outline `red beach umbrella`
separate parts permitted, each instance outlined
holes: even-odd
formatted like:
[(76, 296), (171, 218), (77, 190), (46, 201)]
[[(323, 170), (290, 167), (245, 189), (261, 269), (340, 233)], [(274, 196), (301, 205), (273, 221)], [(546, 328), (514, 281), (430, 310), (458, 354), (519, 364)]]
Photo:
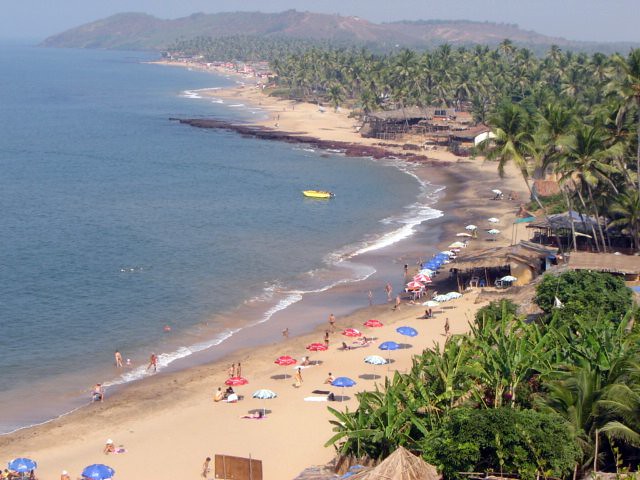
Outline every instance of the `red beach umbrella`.
[(297, 360), (296, 360), (290, 356), (286, 355), (285, 356), (281, 356), (276, 359), (274, 363), (275, 363), (281, 366), (288, 366), (293, 365), (297, 363)]
[(369, 327), (376, 328), (381, 327), (384, 325), (379, 320), (375, 319), (369, 319), (362, 325)]
[(413, 277), (414, 282), (429, 283), (430, 283), (432, 282), (431, 278), (423, 274), (419, 274)]
[(311, 351), (324, 351), (328, 350), (328, 348), (325, 344), (321, 343), (311, 343), (305, 348)]
[(360, 331), (354, 328), (346, 328), (342, 333), (342, 335), (350, 337), (359, 337), (363, 334)]
[(416, 281), (412, 281), (412, 282), (407, 283), (406, 288), (410, 290), (420, 289), (424, 288), (424, 285), (421, 283)]
[(245, 385), (249, 383), (247, 379), (243, 377), (231, 377), (225, 381), (225, 385), (232, 386), (240, 386)]

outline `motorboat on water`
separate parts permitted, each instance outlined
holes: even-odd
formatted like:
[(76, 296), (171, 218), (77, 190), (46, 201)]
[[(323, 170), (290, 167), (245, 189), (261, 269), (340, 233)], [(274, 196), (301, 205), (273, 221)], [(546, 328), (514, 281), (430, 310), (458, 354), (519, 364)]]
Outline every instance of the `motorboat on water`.
[(306, 190), (302, 192), (305, 197), (313, 198), (326, 199), (333, 198), (334, 194), (328, 191), (316, 190)]

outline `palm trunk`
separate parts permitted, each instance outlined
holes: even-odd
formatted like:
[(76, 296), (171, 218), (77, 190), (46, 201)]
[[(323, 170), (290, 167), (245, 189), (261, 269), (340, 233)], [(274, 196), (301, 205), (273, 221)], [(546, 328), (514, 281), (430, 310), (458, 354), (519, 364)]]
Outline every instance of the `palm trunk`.
[(594, 200), (592, 190), (589, 184), (587, 184), (587, 189), (589, 196), (590, 201), (593, 207), (593, 210), (595, 214), (595, 218), (597, 223), (598, 230), (602, 242), (603, 250), (606, 254), (606, 242), (604, 237), (604, 233), (602, 229), (602, 225), (600, 224), (599, 213), (597, 205)]
[[(573, 220), (573, 217), (571, 217), (571, 227), (573, 243), (573, 248), (576, 252), (577, 250), (577, 241), (575, 227)], [(562, 189), (563, 196), (567, 205), (568, 211), (570, 215), (573, 210), (572, 205), (572, 203), (570, 200), (569, 196), (565, 189)]]
[[(595, 228), (591, 224), (591, 229), (596, 248), (597, 251), (600, 252), (600, 248), (597, 234), (596, 233)], [(579, 189), (577, 189), (577, 192), (582, 205), (586, 213), (590, 211), (587, 207), (583, 197)], [(584, 221), (585, 225), (586, 227), (586, 221), (585, 223)]]
[[(521, 172), (526, 185), (530, 194), (530, 197), (534, 199), (537, 204), (542, 211), (546, 221), (547, 221), (553, 234), (553, 229), (551, 223), (550, 218), (544, 206), (540, 201), (537, 195), (534, 195), (532, 188), (529, 183), (528, 178), (528, 174), (525, 172)], [(563, 253), (562, 245), (559, 237), (556, 234), (556, 241), (558, 245), (559, 251), (561, 253)]]
[(636, 112), (638, 116), (637, 131), (637, 171), (636, 169), (637, 177), (637, 183), (638, 181), (637, 188), (640, 194), (640, 95), (635, 95), (636, 105)]

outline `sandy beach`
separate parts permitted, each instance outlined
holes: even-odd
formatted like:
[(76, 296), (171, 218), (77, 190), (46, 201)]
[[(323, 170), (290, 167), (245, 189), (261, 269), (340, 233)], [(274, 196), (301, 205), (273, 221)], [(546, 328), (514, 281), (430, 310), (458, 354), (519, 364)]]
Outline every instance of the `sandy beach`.
[[(68, 470), (76, 479), (84, 466), (94, 463), (105, 463), (114, 468), (118, 479), (152, 479), (199, 478), (204, 459), (216, 453), (262, 459), (265, 480), (291, 479), (308, 466), (328, 463), (334, 456), (334, 450), (323, 445), (331, 436), (330, 415), (324, 395), (314, 394), (314, 390), (331, 390), (339, 399), (343, 392), (324, 383), (329, 373), (354, 379), (357, 386), (345, 390), (345, 401), (329, 403), (333, 407), (354, 409), (357, 405), (355, 392), (371, 389), (384, 378), (372, 379), (373, 367), (363, 362), (365, 355), (384, 354), (377, 347), (382, 341), (392, 340), (412, 346), (392, 352), (393, 364), (376, 368), (376, 375), (408, 370), (412, 356), (444, 340), (444, 322), (448, 317), (452, 333), (466, 333), (469, 321), (480, 306), (477, 289), (435, 310), (436, 316), (430, 320), (419, 319), (426, 307), (404, 303), (396, 312), (390, 304), (374, 305), (337, 320), (337, 331), (331, 335), (329, 351), (310, 353), (304, 347), (311, 342), (322, 342), (327, 323), (310, 334), (289, 337), (264, 346), (237, 351), (222, 361), (173, 373), (162, 373), (129, 385), (113, 396), (49, 423), (0, 437), (1, 462), (17, 456), (31, 457), (39, 462), (38, 479), (58, 479), (62, 470)], [(512, 222), (520, 204), (514, 201), (492, 201), (490, 189), (497, 188), (526, 197), (526, 187), (516, 171), (508, 168), (506, 178), (499, 179), (495, 165), (478, 159), (460, 159), (445, 151), (438, 150), (409, 155), (415, 161), (428, 156), (416, 169), (418, 175), (448, 186), (437, 207), (446, 215), (433, 224), (442, 229), (440, 249), (444, 249), (469, 222), (480, 226), (479, 238), (469, 241), (469, 250), (510, 243)], [(384, 148), (391, 155), (408, 157), (401, 143), (380, 145), (380, 140), (360, 138), (357, 121), (349, 116), (349, 112), (271, 98), (264, 95), (259, 87), (245, 85), (232, 89), (203, 92), (230, 101), (255, 105), (264, 111), (266, 119), (255, 124), (261, 127), (318, 139)], [(213, 402), (214, 391), (226, 381), (229, 364), (242, 361), (242, 373), (250, 383), (235, 390), (243, 398), (237, 403)], [(290, 355), (299, 360), (309, 354), (313, 365), (302, 370), (303, 382), (299, 388), (294, 386), (294, 368), (277, 366), (274, 361), (279, 355)], [(339, 334), (344, 327), (356, 327), (375, 339), (371, 345), (343, 351), (338, 349), (343, 341), (350, 345), (352, 340)], [(491, 228), (485, 220), (494, 216), (499, 218), (502, 232), (494, 242), (489, 243), (483, 229)], [(104, 455), (103, 450), (106, 439), (113, 439), (116, 446), (124, 446), (125, 453)], [(271, 389), (279, 395), (267, 401), (250, 398), (257, 389)], [(401, 325), (411, 326), (420, 333), (416, 338), (403, 337), (394, 330)], [(257, 420), (240, 417), (263, 407), (267, 410), (266, 418)], [(373, 329), (361, 326), (369, 318), (378, 318), (385, 326)]]

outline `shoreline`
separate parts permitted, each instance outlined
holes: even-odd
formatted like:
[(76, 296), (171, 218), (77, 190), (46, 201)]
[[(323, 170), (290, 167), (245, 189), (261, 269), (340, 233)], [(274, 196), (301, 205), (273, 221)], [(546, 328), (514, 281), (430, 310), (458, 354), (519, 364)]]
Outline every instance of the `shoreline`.
[[(160, 450), (166, 463), (152, 473), (157, 478), (169, 478), (187, 471), (196, 473), (204, 456), (213, 454), (211, 442), (220, 446), (214, 452), (246, 456), (248, 443), (260, 452), (266, 478), (291, 478), (306, 466), (327, 461), (333, 452), (320, 446), (330, 435), (327, 412), (323, 406), (304, 404), (289, 384), (273, 378), (281, 374), (283, 370), (271, 363), (283, 348), (298, 357), (304, 353), (304, 344), (319, 340), (324, 326), (320, 323), (312, 333), (257, 347), (249, 347), (229, 354), (221, 360), (175, 372), (167, 372), (126, 385), (113, 397), (107, 397), (105, 404), (89, 406), (43, 425), (0, 437), (0, 449), (23, 456), (30, 452), (41, 464), (40, 472), (53, 477), (55, 471), (63, 468), (72, 471), (77, 463), (92, 463), (86, 452), (99, 453), (103, 434), (125, 444), (129, 453), (108, 459), (120, 464), (120, 477), (151, 476), (144, 468), (157, 451), (144, 443), (152, 431), (161, 435), (165, 428), (173, 427), (171, 438), (182, 445), (162, 443)], [(451, 158), (417, 160), (422, 178), (433, 174), (428, 167), (436, 167), (447, 188), (442, 199), (435, 206), (445, 212), (445, 217), (427, 222), (428, 228), (441, 229), (442, 248), (459, 227), (453, 224), (457, 219), (467, 221), (506, 213), (497, 211), (496, 207), (515, 213), (515, 205), (499, 202), (488, 202), (480, 215), (477, 199), (485, 191), (490, 171), (495, 175), (495, 183), (504, 184), (498, 179), (493, 164), (489, 169), (470, 161), (459, 162)], [(268, 377), (264, 381), (287, 393), (281, 397), (287, 413), (278, 417), (278, 410), (284, 410), (278, 399), (273, 401), (273, 415), (264, 423), (257, 425), (250, 421), (238, 422), (236, 413), (244, 412), (248, 406), (259, 407), (258, 402), (248, 398), (235, 405), (212, 404), (211, 399), (212, 390), (224, 379), (229, 362), (241, 361), (249, 373), (251, 385), (238, 390), (247, 397), (253, 390), (261, 387), (259, 378)], [(273, 446), (259, 444), (267, 438), (277, 438), (284, 433), (297, 433), (296, 439), (300, 443), (300, 426), (291, 425), (300, 413), (306, 424), (310, 406), (319, 407), (313, 409), (311, 423), (327, 433), (311, 449), (297, 443), (287, 444), (287, 451), (301, 461), (288, 465), (274, 465), (279, 455)], [(349, 317), (338, 320), (340, 326), (358, 326), (363, 318), (376, 315), (391, 325), (400, 321), (414, 322), (420, 307), (407, 307), (408, 315), (390, 312), (387, 304), (357, 310)], [(364, 370), (360, 364), (342, 365), (331, 357), (355, 358), (354, 351), (311, 355), (325, 362), (319, 372), (312, 368), (314, 376), (326, 376), (325, 367)], [(300, 132), (284, 130), (274, 133), (278, 140), (287, 135), (295, 141), (303, 143), (340, 142), (344, 140), (324, 139), (321, 131), (312, 132), (307, 138)], [(432, 346), (429, 340), (438, 339), (434, 331), (431, 337), (416, 341), (416, 347), (409, 352), (401, 352), (394, 368), (405, 368), (412, 355), (419, 353), (418, 348)], [(467, 314), (476, 308), (471, 295), (467, 301), (455, 304)], [(452, 322), (452, 332), (465, 331), (465, 318), (459, 318)], [(210, 420), (209, 415), (215, 420), (210, 426), (215, 432), (202, 431), (199, 418)], [(256, 132), (271, 132), (268, 120), (249, 128)], [(253, 429), (271, 430), (268, 436), (252, 438)], [(268, 106), (276, 112), (285, 101), (275, 100)], [(215, 91), (215, 96), (237, 95), (241, 87), (234, 92)], [(278, 114), (284, 129), (286, 111)], [(440, 169), (444, 165), (458, 165), (459, 172), (450, 168)], [(209, 440), (206, 447), (193, 440), (192, 435), (198, 440)], [(386, 327), (380, 331), (389, 336), (394, 332)], [(372, 386), (371, 382), (357, 380), (359, 385)], [(333, 335), (332, 344), (343, 339)], [(344, 404), (353, 407), (353, 394), (351, 399)], [(368, 148), (381, 148), (364, 141)], [(298, 112), (308, 106), (297, 104)], [(472, 192), (464, 192), (465, 183)], [(315, 387), (322, 386), (316, 377)], [(386, 150), (396, 157), (398, 152)], [(223, 443), (219, 441), (223, 435), (227, 441)], [(235, 413), (221, 412), (225, 408)], [(183, 409), (191, 414), (184, 417)], [(196, 436), (191, 429), (199, 431)]]

